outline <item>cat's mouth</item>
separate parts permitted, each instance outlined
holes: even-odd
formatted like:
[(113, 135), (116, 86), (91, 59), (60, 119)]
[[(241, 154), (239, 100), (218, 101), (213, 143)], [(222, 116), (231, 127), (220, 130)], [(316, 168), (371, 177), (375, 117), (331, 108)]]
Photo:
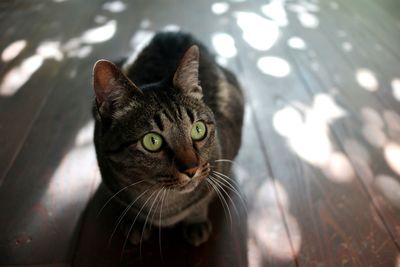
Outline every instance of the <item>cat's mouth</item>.
[(194, 191), (208, 176), (210, 172), (210, 165), (211, 164), (207, 163), (197, 170), (194, 176), (190, 178), (186, 175), (182, 173), (176, 173), (174, 178), (164, 184), (165, 187), (170, 189), (175, 190), (181, 193), (188, 193)]

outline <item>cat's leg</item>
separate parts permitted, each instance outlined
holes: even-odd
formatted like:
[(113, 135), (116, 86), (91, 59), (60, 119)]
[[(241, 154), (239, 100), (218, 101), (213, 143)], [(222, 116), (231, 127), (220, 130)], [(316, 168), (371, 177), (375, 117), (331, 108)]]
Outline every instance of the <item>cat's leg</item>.
[(203, 206), (198, 208), (186, 218), (183, 222), (183, 233), (186, 240), (191, 244), (195, 246), (198, 246), (203, 243), (207, 241), (211, 233), (212, 228), (212, 224), (208, 218), (208, 203)]
[(135, 224), (131, 224), (134, 222), (128, 220), (121, 223), (121, 229), (124, 235), (127, 239), (131, 243), (134, 245), (138, 245), (139, 243), (147, 240), (150, 238), (152, 230), (151, 226), (148, 222), (144, 228), (144, 223), (136, 221)]

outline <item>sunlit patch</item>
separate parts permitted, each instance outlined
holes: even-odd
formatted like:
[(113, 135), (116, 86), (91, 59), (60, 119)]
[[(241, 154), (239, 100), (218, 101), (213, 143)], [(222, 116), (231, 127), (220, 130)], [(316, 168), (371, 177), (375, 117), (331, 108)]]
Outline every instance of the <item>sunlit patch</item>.
[(225, 2), (217, 2), (212, 4), (211, 9), (213, 13), (219, 15), (225, 13), (229, 10), (229, 4)]
[(124, 11), (126, 8), (126, 4), (121, 1), (114, 1), (110, 2), (107, 2), (103, 4), (103, 9), (114, 13), (118, 13)]
[(236, 12), (235, 15), (238, 26), (240, 27), (243, 33), (242, 36), (245, 41), (253, 48), (257, 50), (264, 51), (268, 50), (275, 44), (278, 39), (280, 33), (278, 24), (270, 20), (264, 18), (255, 13), (249, 12)]
[(280, 0), (272, 0), (267, 4), (262, 6), (261, 9), (264, 15), (265, 15), (277, 23), (278, 23), (279, 26), (283, 27), (288, 25), (288, 21), (286, 12), (284, 8), (284, 1)]
[(302, 5), (306, 8), (307, 11), (312, 12), (319, 12), (320, 10), (319, 6), (315, 4), (310, 2), (304, 1), (303, 3), (302, 1)]
[(338, 183), (348, 183), (352, 181), (355, 175), (354, 169), (353, 168), (349, 160), (343, 153), (339, 152), (334, 152), (331, 156), (328, 163), (326, 168), (328, 173), (328, 178)]
[(340, 174), (334, 167), (340, 165), (347, 166), (345, 157), (336, 156), (329, 137), (329, 124), (335, 120), (346, 115), (346, 111), (335, 103), (334, 99), (330, 95), (324, 94), (317, 94), (314, 99), (313, 107), (308, 107), (299, 103), (295, 103), (292, 105), (300, 108), (295, 108), (291, 106), (284, 107), (276, 112), (273, 117), (273, 125), (275, 130), (281, 135), (286, 137), (291, 149), (301, 158), (307, 162), (317, 167), (331, 169), (334, 178), (339, 181), (349, 179), (351, 172), (349, 167)]
[(384, 122), (378, 112), (371, 108), (367, 107), (363, 107), (361, 110), (361, 116), (365, 123), (381, 129), (384, 127)]
[(103, 24), (104, 23), (108, 20), (107, 17), (100, 15), (96, 15), (94, 19), (95, 22), (99, 24)]
[(341, 107), (335, 103), (335, 101), (332, 96), (322, 93), (320, 93), (316, 95), (315, 94), (313, 108), (314, 112), (313, 113), (317, 115), (319, 118), (327, 123), (331, 122), (335, 119), (341, 118), (347, 114), (345, 110)]
[(262, 267), (263, 255), (255, 241), (254, 238), (248, 238), (247, 243), (248, 257), (248, 267)]
[(392, 80), (391, 83), (393, 97), (398, 101), (400, 101), (400, 78), (396, 78)]
[(277, 206), (277, 196), (279, 197), (279, 201), (283, 208), (289, 208), (289, 198), (286, 191), (282, 185), (278, 182), (273, 181), (272, 179), (269, 179), (263, 183), (259, 188), (257, 194), (257, 202), (255, 205), (260, 208), (263, 207)]
[(59, 3), (64, 2), (69, 0), (53, 0), (53, 2)]
[(302, 38), (296, 37), (291, 37), (288, 41), (288, 43), (289, 47), (300, 50), (304, 50), (306, 48), (306, 44), (304, 40)]
[(86, 43), (91, 44), (104, 42), (109, 40), (113, 37), (116, 32), (117, 26), (117, 24), (115, 20), (110, 20), (110, 21), (105, 24), (105, 25), (85, 31), (82, 35), (81, 40)]
[(391, 169), (399, 175), (400, 175), (400, 145), (396, 143), (390, 142), (388, 142), (384, 147), (384, 156), (387, 163), (391, 168)]
[(267, 57), (262, 57), (258, 60), (257, 65), (260, 70), (265, 74), (267, 74), (276, 77), (284, 77), (288, 75), (292, 69), (287, 61), (283, 59), (278, 57), (266, 56)]
[(35, 55), (26, 59), (18, 66), (10, 70), (4, 77), (2, 82), (0, 86), (0, 96), (10, 96), (16, 93), (17, 90), (28, 81), (33, 74), (40, 68), (43, 63), (43, 57), (39, 55)]
[(4, 62), (7, 62), (12, 60), (17, 57), (26, 46), (27, 44), (26, 40), (20, 40), (16, 41), (7, 46), (3, 51), (1, 57)]
[(212, 35), (212, 43), (214, 48), (218, 55), (226, 58), (230, 58), (236, 56), (237, 52), (237, 50), (235, 46), (235, 42), (232, 36), (228, 34), (224, 33), (217, 33)]
[(94, 49), (90, 46), (83, 46), (69, 51), (67, 52), (67, 56), (69, 57), (84, 58), (88, 56), (93, 50)]
[(169, 25), (164, 26), (162, 30), (166, 32), (176, 32), (180, 31), (180, 27), (177, 25), (173, 24), (169, 24)]
[(378, 90), (378, 85), (379, 87), (378, 81), (375, 75), (371, 70), (367, 69), (358, 69), (356, 73), (356, 79), (359, 85), (363, 88), (369, 91), (374, 91)]
[(390, 137), (393, 141), (400, 142), (400, 115), (394, 111), (390, 110), (386, 110), (383, 112), (383, 116), (386, 123), (388, 129), (388, 133)]
[(332, 2), (329, 3), (330, 8), (334, 10), (338, 10), (339, 8), (339, 6), (337, 2), (332, 1)]
[[(290, 231), (292, 244), (291, 243), (288, 238), (288, 234), (282, 219), (281, 211), (276, 207), (270, 207), (255, 211), (250, 218), (252, 225), (251, 229), (257, 245), (260, 250), (269, 258), (271, 257), (284, 260), (291, 259), (293, 255), (298, 253), (300, 247), (301, 239), (300, 229), (295, 218), (287, 212), (285, 218)], [(294, 250), (292, 252), (292, 245)]]
[(59, 41), (47, 41), (42, 43), (38, 46), (38, 47), (36, 52), (45, 59), (53, 58), (54, 59), (58, 61), (61, 61), (63, 58), (63, 53), (61, 50)]
[(304, 27), (309, 28), (317, 28), (319, 24), (319, 20), (317, 16), (311, 13), (303, 12), (305, 13), (300, 13), (298, 14), (298, 18), (300, 22)]
[(126, 71), (136, 59), (139, 54), (151, 40), (155, 34), (155, 32), (148, 30), (138, 30), (133, 36), (130, 41), (131, 49), (132, 47), (133, 52), (131, 52), (129, 58), (128, 58), (123, 66), (123, 70)]
[(151, 27), (152, 23), (149, 19), (144, 19), (140, 22), (140, 26), (142, 29), (146, 29)]
[(342, 44), (342, 48), (344, 51), (349, 52), (353, 50), (353, 47), (351, 43), (349, 42), (345, 42), (343, 43)]
[[(99, 184), (100, 180), (95, 154), (94, 146), (92, 140), (89, 136), (89, 131), (93, 130), (93, 122), (89, 122), (86, 126), (84, 126), (77, 136), (75, 145), (71, 149), (63, 158), (55, 171), (45, 192), (41, 200), (48, 208), (51, 211), (53, 211), (52, 216), (55, 217), (60, 216), (65, 209), (81, 202), (86, 202), (90, 196), (89, 192), (90, 192)], [(57, 208), (51, 207), (57, 202)]]
[(385, 175), (378, 175), (374, 181), (374, 185), (387, 200), (394, 205), (399, 208), (400, 208), (400, 184), (397, 180), (392, 177)]
[(275, 113), (273, 117), (273, 125), (276, 131), (280, 134), (284, 136), (288, 137), (294, 133), (302, 126), (303, 122), (302, 116), (299, 111), (294, 108), (289, 106), (282, 109)]

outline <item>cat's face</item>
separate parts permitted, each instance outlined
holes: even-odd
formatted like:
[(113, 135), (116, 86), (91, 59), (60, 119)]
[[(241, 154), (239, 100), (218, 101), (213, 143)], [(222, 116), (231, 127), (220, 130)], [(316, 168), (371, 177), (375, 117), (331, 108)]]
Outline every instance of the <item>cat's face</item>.
[[(190, 52), (190, 48), (183, 58), (172, 81), (152, 85), (143, 90), (136, 87), (110, 62), (102, 61), (96, 64), (94, 75), (94, 84), (98, 107), (99, 122), (102, 126), (101, 134), (96, 142), (104, 154), (109, 166), (121, 184), (130, 184), (135, 181), (144, 180), (151, 185), (160, 185), (183, 193), (193, 191), (210, 173), (210, 161), (218, 149), (213, 112), (203, 103), (201, 89), (198, 85), (198, 77), (192, 68), (198, 69), (198, 51)], [(193, 60), (197, 60), (197, 64), (193, 65)]]

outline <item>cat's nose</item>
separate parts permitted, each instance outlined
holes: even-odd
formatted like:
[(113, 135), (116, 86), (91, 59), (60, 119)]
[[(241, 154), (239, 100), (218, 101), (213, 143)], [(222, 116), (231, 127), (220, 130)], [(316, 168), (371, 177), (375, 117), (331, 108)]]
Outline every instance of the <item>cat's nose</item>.
[(192, 178), (195, 174), (198, 169), (197, 165), (196, 167), (194, 167), (184, 170), (183, 173), (185, 173), (188, 177)]

